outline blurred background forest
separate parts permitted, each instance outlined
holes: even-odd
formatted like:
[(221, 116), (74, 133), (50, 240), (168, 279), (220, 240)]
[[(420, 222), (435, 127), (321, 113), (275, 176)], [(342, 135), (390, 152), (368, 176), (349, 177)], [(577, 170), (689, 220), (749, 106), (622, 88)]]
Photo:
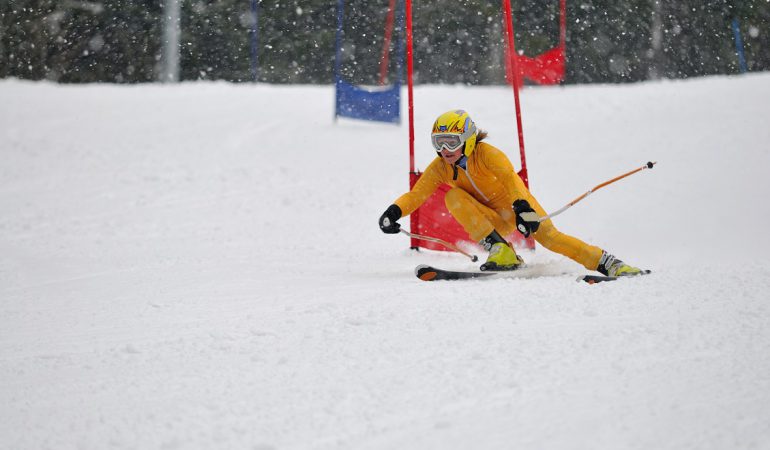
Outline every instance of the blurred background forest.
[[(770, 0), (687, 0), (679, 1), (633, 0), (567, 0), (566, 84), (631, 82), (660, 78), (680, 78), (741, 72), (733, 24), (738, 24), (748, 71), (765, 71), (770, 67)], [(159, 81), (163, 46), (164, 5), (162, 0), (0, 0), (0, 78), (44, 79), (65, 83), (100, 82), (130, 83)], [(180, 80), (224, 80), (236, 82), (253, 82), (252, 63), (256, 63), (258, 82), (274, 83), (332, 84), (333, 80), (337, 3), (329, 0), (260, 0), (255, 15), (250, 0), (181, 0)], [(415, 83), (501, 84), (505, 82), (503, 60), (504, 32), (500, 2), (417, 0), (413, 2)], [(389, 0), (348, 0), (344, 9), (343, 74), (360, 85), (376, 83)], [(559, 0), (512, 0), (517, 50), (533, 56), (559, 44)], [(396, 73), (397, 52), (393, 52), (391, 74)], [(397, 31), (393, 44), (404, 41), (401, 31)], [(251, 33), (255, 17), (258, 32)], [(257, 60), (252, 58), (253, 43)]]

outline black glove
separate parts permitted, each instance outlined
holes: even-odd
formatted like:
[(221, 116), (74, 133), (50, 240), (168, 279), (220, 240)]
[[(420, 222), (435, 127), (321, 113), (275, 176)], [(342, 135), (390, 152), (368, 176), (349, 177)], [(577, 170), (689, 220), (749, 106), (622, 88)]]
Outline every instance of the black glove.
[(513, 202), (513, 209), (516, 215), (517, 228), (520, 233), (527, 237), (538, 230), (540, 224), (539, 217), (526, 200), (520, 199)]
[(389, 234), (395, 234), (400, 232), (400, 224), (396, 221), (401, 218), (402, 212), (399, 206), (392, 204), (387, 209), (382, 215), (379, 220), (379, 224), (380, 228), (384, 233)]

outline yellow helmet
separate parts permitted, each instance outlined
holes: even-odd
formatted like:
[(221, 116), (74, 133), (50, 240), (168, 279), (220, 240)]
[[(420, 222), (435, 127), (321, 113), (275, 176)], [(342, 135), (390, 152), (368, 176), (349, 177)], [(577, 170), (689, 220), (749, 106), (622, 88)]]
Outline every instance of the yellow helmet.
[(457, 109), (446, 112), (439, 116), (434, 123), (431, 135), (431, 140), (435, 150), (440, 153), (443, 148), (454, 151), (464, 145), (464, 154), (468, 157), (472, 153), (476, 146), (477, 128), (466, 111)]

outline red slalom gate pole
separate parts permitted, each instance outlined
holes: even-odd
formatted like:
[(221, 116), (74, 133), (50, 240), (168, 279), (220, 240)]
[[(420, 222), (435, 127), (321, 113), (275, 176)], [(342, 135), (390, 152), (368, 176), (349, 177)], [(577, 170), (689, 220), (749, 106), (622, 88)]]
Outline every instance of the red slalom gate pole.
[(396, 0), (390, 0), (388, 13), (386, 17), (385, 32), (382, 55), (380, 62), (379, 85), (384, 85), (389, 63), (390, 44), (392, 36)]
[[(413, 33), (412, 10), (412, 4), (411, 0), (405, 0), (406, 36), (407, 66), (408, 113), (409, 141), (409, 190), (412, 188), (417, 179), (417, 175), (415, 171), (414, 150), (414, 112), (413, 89)], [(412, 229), (416, 229), (416, 226), (419, 220), (419, 211), (415, 211), (410, 216), (410, 222)], [(412, 237), (411, 242), (411, 248), (416, 249), (419, 245), (416, 238)]]
[(517, 54), (515, 48), (515, 44), (512, 17), (512, 13), (510, 0), (503, 0), (503, 6), (505, 22), (510, 65), (512, 74), (512, 83), (514, 95), (516, 118), (522, 168), (520, 174), (525, 186), (529, 187), (525, 153), (519, 94), (519, 72), (517, 64)]
[(410, 163), (410, 173), (415, 173), (414, 154), (414, 114), (413, 91), (413, 41), (412, 18), (412, 5), (411, 0), (405, 0), (406, 30), (407, 62), (407, 78), (408, 100), (409, 139)]

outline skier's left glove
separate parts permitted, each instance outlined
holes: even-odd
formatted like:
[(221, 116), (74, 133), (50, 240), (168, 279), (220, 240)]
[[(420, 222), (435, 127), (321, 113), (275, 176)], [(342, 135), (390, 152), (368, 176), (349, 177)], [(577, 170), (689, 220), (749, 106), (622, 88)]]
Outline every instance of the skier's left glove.
[(531, 233), (537, 232), (540, 224), (539, 217), (537, 214), (526, 200), (520, 199), (515, 201), (514, 201), (512, 206), (516, 216), (517, 227), (518, 231), (524, 235), (524, 237), (529, 237)]
[(402, 212), (399, 206), (392, 204), (387, 209), (382, 215), (379, 220), (379, 224), (380, 228), (384, 233), (389, 234), (396, 234), (400, 232), (400, 224), (396, 221), (401, 218)]

